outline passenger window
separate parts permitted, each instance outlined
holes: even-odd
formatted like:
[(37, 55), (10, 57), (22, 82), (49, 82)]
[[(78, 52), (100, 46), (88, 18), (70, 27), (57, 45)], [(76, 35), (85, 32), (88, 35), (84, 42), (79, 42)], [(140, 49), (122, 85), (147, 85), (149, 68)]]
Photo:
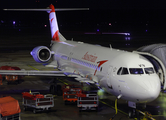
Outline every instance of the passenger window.
[(68, 60), (68, 57), (64, 55), (62, 55), (61, 58), (65, 60)]

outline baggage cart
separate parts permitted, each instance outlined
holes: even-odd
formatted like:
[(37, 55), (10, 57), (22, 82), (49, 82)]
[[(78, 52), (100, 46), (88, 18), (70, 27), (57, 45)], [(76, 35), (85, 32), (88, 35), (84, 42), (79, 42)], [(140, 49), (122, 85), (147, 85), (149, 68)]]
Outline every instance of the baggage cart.
[(26, 92), (22, 93), (23, 95), (23, 101), (24, 111), (29, 110), (27, 109), (32, 109), (33, 111), (33, 113), (35, 113), (39, 111), (42, 111), (51, 109), (51, 107), (54, 107), (54, 102), (53, 95), (49, 94), (50, 95), (43, 95), (38, 92)]
[(98, 111), (98, 107), (99, 103), (98, 96), (97, 94), (80, 94), (78, 97), (77, 103), (77, 107), (79, 107), (79, 111), (86, 110), (94, 110)]
[(75, 103), (77, 101), (79, 93), (80, 94), (82, 94), (81, 86), (75, 85), (67, 85), (63, 86), (62, 90), (63, 88), (63, 99), (65, 103), (66, 104), (71, 103)]

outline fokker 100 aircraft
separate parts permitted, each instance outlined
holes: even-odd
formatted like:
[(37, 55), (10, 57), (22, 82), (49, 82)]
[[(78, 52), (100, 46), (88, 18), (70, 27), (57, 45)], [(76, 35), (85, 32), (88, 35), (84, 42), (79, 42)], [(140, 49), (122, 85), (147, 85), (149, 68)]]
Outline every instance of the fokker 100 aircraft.
[[(130, 107), (135, 107), (135, 103), (145, 103), (150, 102), (156, 99), (159, 95), (161, 89), (161, 85), (160, 80), (158, 76), (155, 71), (154, 67), (150, 61), (146, 58), (138, 54), (133, 52), (129, 52), (95, 45), (88, 44), (86, 43), (67, 40), (60, 34), (59, 30), (56, 16), (55, 11), (59, 11), (61, 9), (55, 9), (53, 5), (51, 4), (48, 9), (30, 9), (32, 12), (33, 10), (40, 11), (47, 11), (49, 14), (49, 18), (52, 38), (51, 43), (49, 48), (45, 46), (38, 46), (34, 48), (31, 52), (31, 54), (36, 62), (43, 63), (48, 62), (52, 58), (52, 62), (45, 66), (50, 67), (56, 67), (61, 71), (0, 71), (0, 74), (23, 75), (29, 75), (58, 76), (62, 76), (75, 77), (75, 80), (82, 82), (88, 82), (92, 84), (96, 84), (108, 92), (124, 100), (128, 101), (133, 105)], [(20, 10), (25, 10), (24, 8)]]

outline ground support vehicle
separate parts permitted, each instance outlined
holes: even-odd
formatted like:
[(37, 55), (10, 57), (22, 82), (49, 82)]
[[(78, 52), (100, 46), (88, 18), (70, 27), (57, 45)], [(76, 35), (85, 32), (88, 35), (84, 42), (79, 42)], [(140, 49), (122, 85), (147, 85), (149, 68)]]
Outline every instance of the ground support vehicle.
[(77, 103), (77, 107), (79, 107), (79, 111), (86, 110), (94, 110), (98, 111), (99, 102), (98, 97), (98, 95), (96, 94), (80, 94), (78, 97)]
[(1, 98), (0, 99), (0, 120), (21, 120), (20, 115), (21, 110), (19, 105), (18, 100), (17, 100), (10, 96), (5, 97)]
[(49, 94), (50, 95), (43, 95), (38, 92), (24, 92), (22, 93), (23, 95), (23, 101), (24, 111), (29, 110), (27, 109), (32, 110), (33, 110), (33, 113), (35, 113), (39, 111), (42, 111), (51, 109), (51, 107), (54, 107), (54, 102), (53, 95)]
[[(19, 83), (19, 80), (22, 79), (22, 76), (14, 75), (6, 75), (2, 77), (5, 79), (3, 80), (6, 80), (8, 84), (15, 82), (16, 84), (16, 82)], [(2, 66), (1, 65), (0, 70), (22, 70), (18, 67), (6, 66)]]
[(82, 94), (81, 86), (73, 85), (66, 85), (62, 87), (63, 95), (63, 99), (65, 103), (66, 104), (71, 103), (75, 103), (78, 99), (78, 95), (81, 94)]

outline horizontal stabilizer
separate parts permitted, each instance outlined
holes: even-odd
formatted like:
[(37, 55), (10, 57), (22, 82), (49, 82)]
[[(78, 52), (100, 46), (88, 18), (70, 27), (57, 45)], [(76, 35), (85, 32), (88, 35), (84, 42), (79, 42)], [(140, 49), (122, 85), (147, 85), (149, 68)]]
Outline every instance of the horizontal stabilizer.
[[(45, 9), (4, 9), (2, 10), (9, 11), (50, 11), (53, 9), (47, 8)], [(67, 11), (80, 10), (89, 10), (89, 8), (58, 8), (54, 10), (57, 11)]]

